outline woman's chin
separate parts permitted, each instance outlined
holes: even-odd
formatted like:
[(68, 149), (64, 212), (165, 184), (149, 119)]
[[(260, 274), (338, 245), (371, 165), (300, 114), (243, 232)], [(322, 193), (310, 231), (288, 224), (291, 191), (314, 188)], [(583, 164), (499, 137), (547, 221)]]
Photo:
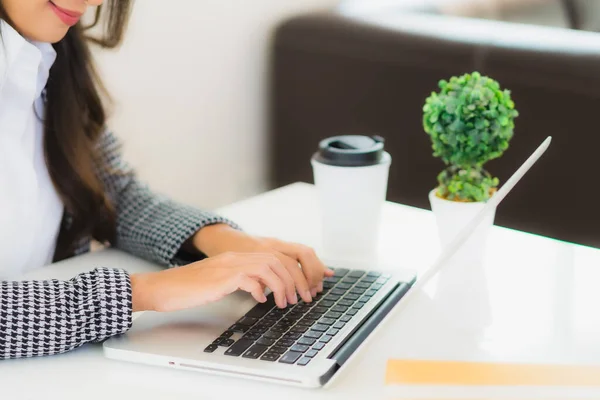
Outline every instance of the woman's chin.
[(20, 32), (23, 36), (32, 41), (47, 43), (56, 43), (62, 40), (66, 35), (68, 33), (69, 27), (63, 24), (59, 26), (55, 26), (50, 29), (43, 29), (35, 30), (27, 32)]
[(68, 33), (69, 27), (64, 25), (60, 25), (62, 26), (56, 28), (52, 30), (49, 30), (45, 32), (43, 40), (38, 40), (38, 41), (50, 43), (56, 43), (62, 40), (66, 35)]

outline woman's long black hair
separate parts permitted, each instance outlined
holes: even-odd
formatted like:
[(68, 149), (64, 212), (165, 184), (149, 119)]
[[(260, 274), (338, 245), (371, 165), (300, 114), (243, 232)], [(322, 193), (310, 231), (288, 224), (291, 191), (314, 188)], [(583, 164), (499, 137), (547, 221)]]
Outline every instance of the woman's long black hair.
[[(44, 149), (47, 166), (54, 185), (62, 200), (71, 221), (64, 225), (58, 240), (55, 261), (71, 256), (78, 241), (88, 235), (102, 242), (113, 242), (116, 231), (116, 219), (114, 206), (107, 197), (100, 175), (107, 168), (99, 154), (98, 141), (105, 127), (106, 113), (100, 94), (104, 89), (94, 68), (88, 43), (92, 42), (104, 48), (113, 48), (120, 45), (132, 7), (132, 0), (107, 0), (97, 9), (94, 21), (90, 26), (83, 26), (81, 22), (71, 28), (62, 40), (53, 45), (58, 57), (51, 68), (46, 90), (46, 104), (44, 120)], [(86, 36), (86, 31), (101, 23), (105, 31), (101, 37)], [(11, 24), (10, 19), (4, 10), (0, 1), (0, 18)]]

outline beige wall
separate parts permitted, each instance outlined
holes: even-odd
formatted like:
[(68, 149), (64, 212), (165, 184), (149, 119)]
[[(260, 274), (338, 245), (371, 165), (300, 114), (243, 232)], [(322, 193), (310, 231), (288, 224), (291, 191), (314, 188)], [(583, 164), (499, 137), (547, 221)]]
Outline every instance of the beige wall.
[(126, 42), (118, 52), (96, 52), (99, 67), (116, 102), (111, 126), (125, 142), (124, 153), (141, 177), (159, 191), (196, 206), (215, 207), (257, 193), (264, 187), (265, 166), (265, 92), (268, 40), (274, 23), (297, 12), (333, 6), (338, 0), (179, 0), (168, 2), (161, 0), (141, 0), (136, 3)]

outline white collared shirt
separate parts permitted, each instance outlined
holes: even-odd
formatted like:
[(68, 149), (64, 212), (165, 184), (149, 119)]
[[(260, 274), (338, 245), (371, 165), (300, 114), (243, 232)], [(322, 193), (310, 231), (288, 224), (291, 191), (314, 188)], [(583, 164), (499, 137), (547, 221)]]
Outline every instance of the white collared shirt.
[(42, 92), (46, 85), (50, 69), (57, 56), (51, 44), (27, 41), (7, 23), (0, 19), (0, 281), (51, 263), (62, 218), (64, 207), (51, 181), (45, 161), (43, 142), (44, 133), (42, 119), (45, 114)]

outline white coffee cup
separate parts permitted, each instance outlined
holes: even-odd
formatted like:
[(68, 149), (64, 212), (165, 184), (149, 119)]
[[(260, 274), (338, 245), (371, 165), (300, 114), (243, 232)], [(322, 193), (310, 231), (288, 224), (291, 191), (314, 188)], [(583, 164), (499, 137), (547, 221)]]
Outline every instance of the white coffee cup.
[(327, 257), (367, 260), (376, 260), (381, 218), (381, 210), (386, 198), (389, 170), (391, 163), (391, 155), (384, 150), (383, 138), (355, 135), (329, 137), (320, 142), (318, 151), (313, 155), (311, 162), (313, 169), (314, 179), (318, 194), (322, 227), (322, 245), (324, 253)]

